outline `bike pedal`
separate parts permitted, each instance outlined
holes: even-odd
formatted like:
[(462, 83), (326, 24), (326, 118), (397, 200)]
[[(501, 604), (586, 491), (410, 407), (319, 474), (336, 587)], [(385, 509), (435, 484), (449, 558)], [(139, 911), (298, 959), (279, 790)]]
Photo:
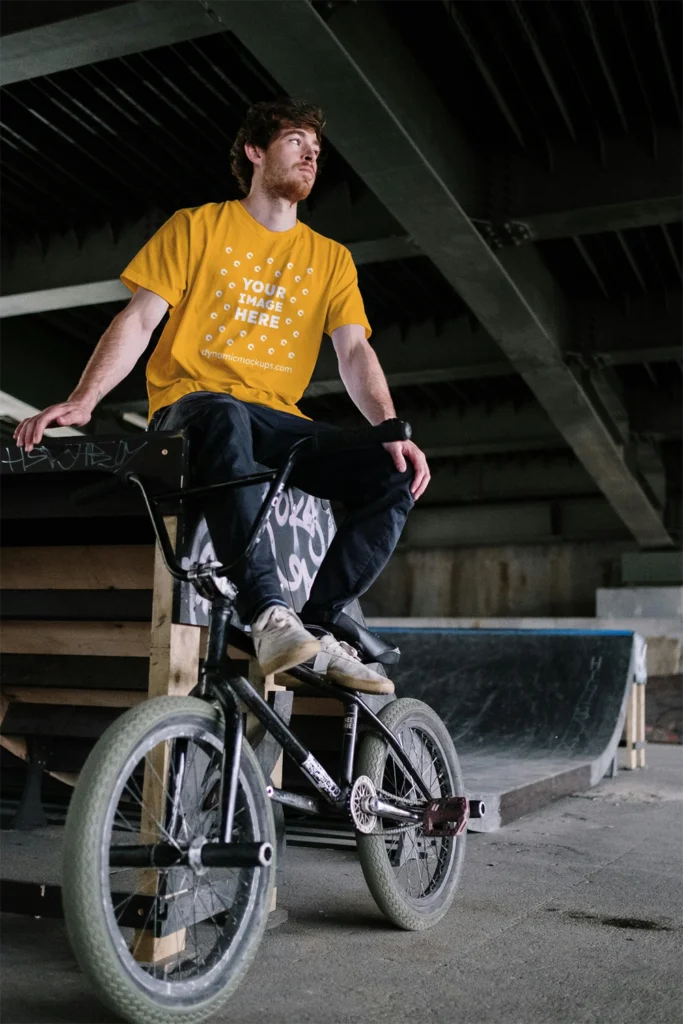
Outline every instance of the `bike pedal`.
[(466, 830), (469, 817), (469, 800), (464, 797), (450, 797), (430, 802), (424, 811), (423, 832), (424, 836), (445, 837), (459, 836)]

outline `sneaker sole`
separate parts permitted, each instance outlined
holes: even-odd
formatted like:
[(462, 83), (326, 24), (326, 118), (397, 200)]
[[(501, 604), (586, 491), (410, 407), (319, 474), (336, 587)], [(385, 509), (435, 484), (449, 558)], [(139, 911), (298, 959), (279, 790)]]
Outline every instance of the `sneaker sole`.
[(360, 692), (381, 695), (389, 695), (395, 693), (395, 688), (393, 682), (387, 679), (376, 683), (371, 680), (364, 680), (348, 676), (338, 671), (328, 669), (328, 678), (333, 682), (345, 688)]
[(319, 641), (312, 639), (303, 642), (298, 646), (287, 650), (277, 657), (266, 663), (258, 662), (261, 670), (265, 676), (275, 673), (283, 672), (290, 668), (295, 667), (315, 657), (321, 650)]

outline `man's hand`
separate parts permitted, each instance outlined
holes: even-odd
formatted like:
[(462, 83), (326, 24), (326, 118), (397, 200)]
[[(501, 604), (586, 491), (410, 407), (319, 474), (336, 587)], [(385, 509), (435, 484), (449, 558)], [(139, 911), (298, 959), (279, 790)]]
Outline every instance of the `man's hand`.
[(54, 405), (35, 415), (22, 421), (15, 430), (14, 437), (17, 445), (30, 452), (34, 446), (40, 443), (46, 429), (53, 425), (61, 427), (66, 426), (80, 427), (88, 423), (92, 414), (92, 406), (82, 401), (68, 400), (68, 401)]
[(426, 457), (414, 442), (408, 440), (388, 443), (382, 445), (391, 456), (399, 472), (405, 472), (407, 467), (406, 460), (412, 464), (415, 473), (411, 488), (411, 492), (415, 500), (419, 499), (426, 489), (430, 481), (431, 477)]

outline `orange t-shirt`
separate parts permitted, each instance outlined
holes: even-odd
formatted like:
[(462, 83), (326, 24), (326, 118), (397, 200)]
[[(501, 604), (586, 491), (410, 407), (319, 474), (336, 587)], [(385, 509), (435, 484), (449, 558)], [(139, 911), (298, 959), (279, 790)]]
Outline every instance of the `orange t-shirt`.
[(323, 335), (348, 324), (362, 324), (368, 338), (371, 332), (358, 286), (356, 270), (348, 249), (298, 222), (289, 231), (273, 232), (256, 221), (237, 200), (180, 210), (163, 225), (124, 270), (120, 279), (133, 292), (142, 286), (168, 301), (171, 315), (147, 365), (149, 415), (192, 392), (208, 391), (232, 394), (235, 398), (301, 416), (297, 403), (312, 377)]

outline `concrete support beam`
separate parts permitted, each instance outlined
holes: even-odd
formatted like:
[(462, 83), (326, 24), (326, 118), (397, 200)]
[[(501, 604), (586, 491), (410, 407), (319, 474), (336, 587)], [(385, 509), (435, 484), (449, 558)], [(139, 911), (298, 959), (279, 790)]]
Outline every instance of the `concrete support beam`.
[(0, 41), (0, 85), (6, 85), (102, 61), (220, 32), (224, 29), (205, 9), (202, 4), (189, 0), (140, 0), (92, 13), (88, 13), (3, 37)]
[[(32, 416), (39, 412), (38, 408), (27, 403), (4, 391), (0, 391), (0, 418), (11, 420), (18, 424), (24, 419)], [(45, 430), (45, 435), (49, 437), (57, 437), (79, 435), (84, 431), (71, 427), (53, 427)]]
[(635, 135), (605, 139), (601, 157), (574, 146), (561, 146), (552, 155), (553, 171), (543, 163), (516, 152), (495, 152), (488, 158), (486, 174), (488, 205), (486, 217), (501, 233), (500, 243), (543, 240), (677, 222), (683, 218), (683, 169), (682, 165), (683, 137), (680, 131), (666, 130), (658, 132), (656, 153), (652, 153)]
[[(11, 255), (4, 253), (1, 279), (0, 318), (116, 301), (126, 301), (131, 295), (118, 278), (122, 270), (165, 220), (166, 214), (158, 210), (153, 210), (138, 222), (126, 225), (118, 234), (108, 224), (80, 239), (73, 232), (53, 239), (45, 252), (37, 240), (23, 242)], [(415, 244), (406, 236), (390, 236), (348, 243), (356, 265), (404, 259), (421, 254)]]
[(587, 368), (633, 364), (647, 362), (681, 361), (683, 354), (681, 327), (683, 320), (683, 295), (679, 292), (664, 296), (644, 295), (629, 299), (627, 307), (619, 308), (603, 302), (583, 302), (575, 304), (572, 335), (565, 350), (565, 356), (571, 361)]
[(631, 395), (632, 420), (634, 433), (650, 440), (655, 439), (659, 440), (679, 438), (683, 437), (683, 418), (681, 412), (683, 405), (679, 388), (677, 397), (665, 396), (652, 389), (645, 390), (639, 393)]
[(368, 3), (335, 7), (326, 23), (307, 0), (268, 3), (269, 31), (265, 33), (248, 5), (209, 0), (210, 7), (291, 94), (308, 96), (328, 110), (330, 140), (457, 291), (528, 384), (545, 410), (616, 511), (643, 547), (672, 544), (657, 507), (627, 464), (614, 426), (605, 421), (563, 359), (569, 313), (562, 294), (532, 246), (493, 253), (465, 212), (476, 193), (476, 162), (459, 130), (406, 48), (393, 33), (378, 4)]
[(409, 516), (400, 541), (400, 549), (469, 547), (479, 545), (538, 543), (573, 540), (577, 541), (627, 539), (628, 533), (620, 519), (602, 497), (569, 498), (556, 502), (506, 502), (486, 505), (481, 503), (440, 508), (424, 507), (420, 504)]
[(590, 497), (598, 494), (594, 483), (569, 449), (552, 451), (456, 458), (446, 461), (432, 459), (431, 468), (432, 477), (429, 487), (420, 502), (420, 508), (432, 505), (442, 506), (466, 503), (491, 503), (501, 501), (555, 500), (560, 501), (572, 497)]
[[(516, 407), (511, 403), (504, 403), (490, 409), (481, 405), (471, 406), (461, 411), (454, 408), (432, 414), (401, 409), (400, 414), (411, 423), (414, 439), (430, 458), (441, 458), (566, 449), (566, 443), (542, 408), (532, 401), (521, 407)], [(350, 415), (348, 419), (336, 419), (336, 425), (350, 428), (358, 425), (358, 417)]]
[[(481, 378), (514, 374), (514, 368), (502, 355), (498, 346), (482, 327), (470, 315), (462, 315), (437, 328), (432, 322), (411, 325), (406, 330), (397, 325), (377, 331), (372, 335), (372, 345), (392, 387), (408, 385)], [(306, 397), (314, 397), (327, 394), (342, 393), (345, 389), (338, 372), (338, 363), (332, 346), (329, 342), (324, 344), (310, 385), (306, 392)]]

